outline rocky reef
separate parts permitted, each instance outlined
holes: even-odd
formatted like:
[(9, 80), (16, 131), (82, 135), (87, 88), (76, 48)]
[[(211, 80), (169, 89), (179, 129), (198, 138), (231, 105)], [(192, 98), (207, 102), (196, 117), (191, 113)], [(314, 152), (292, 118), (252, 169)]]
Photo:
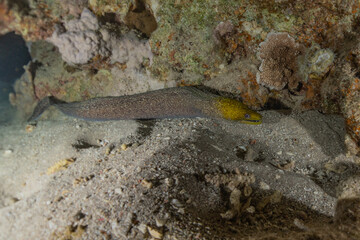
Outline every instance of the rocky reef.
[[(36, 42), (43, 40), (51, 43), (56, 47), (52, 51), (43, 53), (33, 60), (38, 67), (32, 85), (35, 90), (35, 100), (47, 95), (54, 95), (64, 100), (80, 99), (103, 95), (118, 95), (178, 85), (204, 85), (229, 92), (240, 97), (246, 104), (256, 109), (260, 109), (269, 106), (279, 108), (284, 107), (299, 111), (315, 109), (325, 113), (341, 114), (346, 118), (350, 136), (358, 143), (360, 139), (359, 132), (358, 82), (359, 58), (357, 24), (359, 20), (359, 4), (352, 1), (315, 1), (310, 3), (302, 1), (243, 1), (239, 2), (217, 1), (181, 1), (167, 2), (137, 0), (133, 1), (80, 0), (76, 1), (11, 1), (3, 0), (0, 4), (0, 19), (1, 33), (12, 31), (22, 35), (24, 39), (36, 46), (40, 46)], [(61, 56), (55, 68), (70, 72), (41, 81), (42, 75), (40, 69), (53, 64), (45, 61), (50, 55), (57, 59)], [(97, 86), (97, 81), (119, 91), (107, 91), (102, 87), (92, 91), (92, 86)], [(33, 47), (31, 51), (42, 51)], [(123, 83), (119, 87), (120, 75)], [(52, 72), (51, 67), (44, 72)]]
[(350, 154), (359, 156), (360, 138), (360, 5), (358, 1), (344, 0), (323, 0), (307, 1), (303, 0), (239, 1), (190, 1), (126, 0), (120, 1), (98, 0), (78, 0), (74, 1), (46, 0), (13, 1), (0, 0), (0, 35), (13, 30), (27, 40), (33, 61), (26, 67), (26, 73), (18, 80), (10, 97), (11, 103), (19, 109), (20, 115), (26, 118), (40, 99), (49, 95), (65, 101), (73, 101), (102, 96), (114, 96), (142, 92), (171, 86), (202, 85), (224, 92), (240, 99), (252, 109), (290, 109), (296, 113), (314, 109), (326, 114), (338, 114), (345, 118), (347, 132), (346, 143)]
[[(309, 3), (301, 1), (243, 1), (239, 2), (217, 1), (182, 1), (166, 2), (137, 0), (133, 1), (80, 0), (76, 1), (14, 1), (2, 0), (0, 4), (0, 19), (1, 33), (12, 31), (22, 35), (29, 43), (45, 40), (57, 47), (51, 54), (60, 54), (66, 68), (81, 71), (107, 73), (101, 79), (109, 84), (118, 85), (113, 79), (121, 73), (130, 82), (138, 82), (139, 77), (147, 83), (147, 87), (138, 89), (134, 88), (133, 92), (143, 91), (174, 85), (205, 85), (237, 95), (252, 108), (260, 109), (274, 102), (297, 111), (316, 109), (322, 112), (342, 114), (346, 118), (350, 134), (355, 141), (359, 142), (359, 115), (358, 100), (354, 96), (358, 95), (358, 79), (359, 45), (356, 41), (359, 18), (359, 3), (351, 1), (316, 1)], [(57, 86), (60, 81), (65, 86), (69, 79), (48, 78), (46, 83), (48, 90), (38, 90), (47, 93), (34, 96), (38, 98), (59, 91)], [(97, 92), (90, 91), (85, 87), (78, 90), (81, 96), (91, 97), (110, 94), (102, 89)], [(67, 100), (77, 98), (75, 92), (66, 87)], [(71, 82), (80, 82), (73, 73)], [(41, 89), (35, 77), (34, 88)], [(41, 63), (41, 57), (33, 60)], [(93, 85), (89, 79), (87, 86)]]

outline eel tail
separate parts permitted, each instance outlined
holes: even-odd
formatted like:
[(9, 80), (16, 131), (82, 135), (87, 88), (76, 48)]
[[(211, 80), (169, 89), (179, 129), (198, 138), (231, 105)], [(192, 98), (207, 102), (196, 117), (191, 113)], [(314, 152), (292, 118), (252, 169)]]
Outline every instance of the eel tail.
[(45, 97), (38, 103), (34, 110), (32, 115), (31, 116), (27, 121), (30, 122), (37, 120), (41, 115), (49, 106), (54, 105), (55, 101), (53, 97)]

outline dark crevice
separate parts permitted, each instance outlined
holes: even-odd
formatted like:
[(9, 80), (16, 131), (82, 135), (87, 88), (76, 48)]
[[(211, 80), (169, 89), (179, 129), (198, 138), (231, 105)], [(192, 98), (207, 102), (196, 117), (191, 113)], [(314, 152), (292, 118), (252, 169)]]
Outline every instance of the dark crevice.
[(136, 0), (134, 6), (133, 4), (131, 5), (127, 14), (125, 18), (125, 22), (128, 27), (136, 29), (143, 33), (148, 37), (150, 37), (152, 32), (156, 30), (157, 26), (157, 23), (155, 18), (150, 8), (146, 4), (144, 0)]
[(283, 103), (278, 99), (272, 98), (270, 97), (264, 107), (265, 111), (266, 109), (279, 110), (289, 110), (292, 108), (290, 108)]
[(152, 132), (156, 122), (157, 121), (153, 119), (149, 119), (147, 120), (136, 120), (136, 121), (139, 125), (138, 129), (137, 127), (136, 135), (140, 137), (138, 138), (142, 141), (151, 135)]
[(76, 140), (78, 141), (74, 144), (72, 144), (73, 149), (74, 148), (78, 151), (91, 148), (99, 148), (99, 146), (91, 144), (84, 140)]

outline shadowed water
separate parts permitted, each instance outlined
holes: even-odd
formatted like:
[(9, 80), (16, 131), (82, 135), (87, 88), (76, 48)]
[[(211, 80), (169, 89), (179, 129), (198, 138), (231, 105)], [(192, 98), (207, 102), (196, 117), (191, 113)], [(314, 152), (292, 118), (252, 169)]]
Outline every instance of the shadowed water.
[(10, 104), (8, 99), (9, 93), (13, 91), (13, 84), (24, 72), (23, 66), (27, 64), (30, 60), (30, 55), (27, 48), (24, 40), (19, 36), (14, 33), (10, 33), (0, 36), (0, 124), (3, 124), (12, 120), (14, 115), (15, 110), (13, 108)]

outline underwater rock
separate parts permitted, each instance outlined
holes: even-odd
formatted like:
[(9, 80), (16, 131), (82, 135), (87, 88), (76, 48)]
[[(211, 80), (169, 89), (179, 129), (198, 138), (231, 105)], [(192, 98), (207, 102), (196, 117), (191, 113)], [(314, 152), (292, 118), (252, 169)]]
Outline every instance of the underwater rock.
[(324, 49), (320, 48), (319, 44), (314, 44), (311, 48), (306, 49), (303, 57), (299, 61), (300, 74), (303, 81), (305, 82), (309, 79), (322, 79), (329, 71), (334, 62), (335, 56), (334, 52), (330, 48)]
[(58, 47), (64, 61), (70, 64), (84, 64), (88, 62), (97, 55), (105, 56), (109, 55), (109, 53), (105, 46), (105, 42), (102, 40), (101, 35), (96, 32), (99, 28), (99, 24), (97, 19), (95, 15), (88, 9), (84, 9), (81, 15), (80, 19), (71, 20), (64, 23), (66, 29), (61, 29), (60, 25), (57, 25), (53, 34), (48, 40), (56, 46)]
[[(237, 95), (248, 105), (254, 108), (269, 107), (269, 99), (275, 101), (278, 108), (288, 107), (296, 111), (315, 109), (325, 112), (342, 114), (346, 119), (349, 132), (353, 139), (360, 139), (358, 89), (358, 69), (360, 65), (360, 56), (356, 41), (349, 42), (350, 37), (357, 38), (360, 7), (355, 1), (322, 1), (316, 0), (304, 5), (301, 0), (291, 4), (287, 1), (264, 2), (210, 1), (177, 1), (135, 0), (113, 1), (107, 0), (45, 1), (14, 1), (6, 0), (0, 2), (0, 33), (15, 31), (23, 36), (25, 40), (50, 39), (59, 49), (66, 64), (60, 60), (53, 64), (39, 66), (37, 75), (26, 93), (33, 100), (49, 95), (53, 95), (66, 101), (77, 100), (106, 95), (117, 95), (140, 92), (165, 86), (202, 84)], [(351, 52), (347, 57), (351, 62), (350, 66), (353, 76), (339, 70), (344, 66), (341, 59), (351, 47)], [(22, 103), (19, 84), (11, 98), (12, 103), (18, 106)], [(143, 73), (139, 76), (135, 74), (129, 77), (128, 72)], [(333, 77), (331, 71), (338, 71)], [(54, 30), (55, 23), (60, 25)], [(129, 32), (129, 28), (138, 29)]]
[(212, 77), (213, 73), (219, 70), (219, 66), (224, 62), (219, 53), (219, 48), (216, 44), (213, 35), (213, 31), (221, 21), (225, 22), (232, 19), (218, 17), (223, 14), (226, 15), (234, 11), (233, 2), (225, 4), (212, 1), (178, 1), (174, 2), (168, 1), (151, 1), (151, 7), (156, 18), (158, 27), (151, 35), (150, 44), (155, 56), (153, 65), (151, 66), (150, 70), (154, 76), (163, 81), (175, 80), (179, 84), (200, 84)]
[(234, 25), (229, 21), (225, 21), (227, 22), (220, 22), (216, 27), (214, 30), (213, 35), (214, 39), (217, 44), (221, 44), (223, 40), (226, 36), (226, 35), (230, 34), (235, 30)]
[(152, 32), (156, 30), (157, 26), (157, 23), (155, 18), (152, 12), (150, 7), (142, 0), (136, 0), (134, 6), (132, 3), (127, 14), (125, 18), (126, 25), (132, 28), (134, 28), (145, 34), (148, 37), (150, 37)]
[(112, 63), (118, 62), (126, 65), (126, 69), (129, 70), (136, 69), (140, 69), (147, 60), (149, 65), (152, 65), (153, 54), (150, 47), (148, 40), (139, 39), (134, 32), (131, 31), (126, 34), (121, 37), (122, 38), (110, 37), (111, 59)]
[(14, 92), (9, 94), (9, 101), (11, 105), (17, 108), (18, 112), (18, 117), (22, 118), (27, 115), (31, 113), (36, 101), (35, 91), (34, 87), (35, 65), (33, 62), (29, 62), (26, 66), (24, 66), (25, 71), (23, 75), (15, 82), (14, 87)]
[[(360, 88), (359, 67), (360, 45), (358, 42), (359, 36), (358, 31), (356, 26), (352, 34), (338, 51), (342, 54), (337, 58), (333, 68), (329, 73), (329, 77), (327, 77), (321, 87), (322, 106), (322, 111), (329, 113), (335, 113), (340, 114), (345, 118), (346, 128), (347, 131), (352, 140), (348, 139), (345, 142), (348, 149), (351, 149), (351, 153), (359, 156), (360, 150)], [(357, 149), (353, 146), (357, 145)]]
[(6, 0), (4, 1), (0, 1), (0, 35), (10, 32), (14, 31), (19, 34), (27, 41), (34, 41), (47, 38), (52, 34), (54, 22), (57, 20), (57, 17), (51, 13), (48, 5), (42, 1), (14, 1)]
[(60, 4), (63, 15), (68, 16), (73, 16), (77, 17), (81, 15), (82, 11), (86, 6), (87, 8), (88, 0), (75, 0), (77, 1), (69, 0), (62, 0), (58, 2)]
[(246, 51), (244, 41), (238, 40), (241, 39), (242, 32), (241, 34), (238, 29), (233, 25), (231, 21), (228, 21), (224, 22), (220, 22), (213, 31), (213, 35), (214, 41), (217, 45), (221, 46), (221, 51), (220, 51), (225, 58), (227, 63), (231, 63), (233, 60), (241, 58), (246, 56)]
[(346, 119), (346, 123), (348, 132), (352, 138), (356, 143), (358, 147), (359, 153), (360, 151), (360, 79), (356, 77), (352, 77), (354, 78), (351, 78), (348, 86), (346, 89), (342, 89), (345, 96), (344, 100), (341, 102), (343, 111), (343, 115), (344, 115)]
[(88, 4), (90, 9), (97, 15), (99, 16), (103, 16), (109, 14), (116, 14), (117, 17), (122, 21), (123, 21), (127, 13), (129, 8), (133, 1), (131, 0), (114, 1), (112, 0), (88, 0)]
[(98, 57), (103, 58), (110, 57), (112, 63), (118, 62), (122, 64), (126, 64), (126, 67), (132, 69), (139, 69), (145, 58), (146, 59), (150, 59), (151, 64), (152, 55), (150, 47), (147, 40), (140, 40), (134, 32), (129, 32), (118, 37), (115, 33), (112, 33), (98, 22), (97, 18), (89, 9), (84, 9), (80, 18), (64, 22), (65, 30), (58, 26), (52, 36), (48, 40), (56, 46), (58, 47), (64, 61), (70, 64), (85, 64), (90, 62), (93, 58)]
[(353, 47), (346, 58), (347, 62), (347, 68), (343, 69), (339, 69), (344, 73), (341, 76), (342, 82), (341, 87), (341, 91), (344, 96), (344, 100), (342, 102), (342, 107), (344, 115), (346, 119), (347, 129), (349, 133), (352, 138), (357, 144), (359, 153), (360, 153), (360, 79), (359, 75), (360, 69), (360, 44), (357, 39), (359, 39), (360, 35), (358, 33), (360, 31), (355, 31), (357, 32), (354, 42)]
[(328, 71), (334, 60), (334, 53), (329, 49), (318, 49), (312, 57), (309, 62), (311, 67), (310, 68), (310, 74), (318, 78), (322, 76)]

